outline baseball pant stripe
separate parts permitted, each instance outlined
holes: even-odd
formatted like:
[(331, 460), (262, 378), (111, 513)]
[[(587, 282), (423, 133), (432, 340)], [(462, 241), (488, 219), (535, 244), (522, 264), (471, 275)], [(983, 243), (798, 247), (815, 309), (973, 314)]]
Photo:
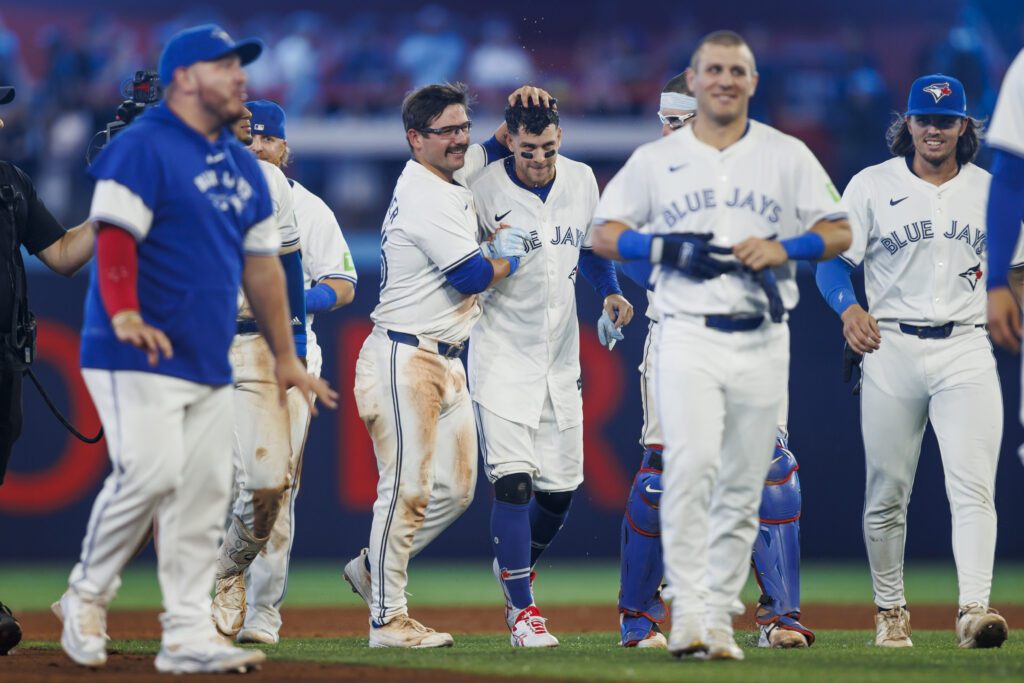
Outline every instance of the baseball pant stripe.
[(649, 374), (651, 371), (649, 360), (652, 342), (654, 321), (649, 321), (648, 334), (645, 340), (644, 350), (642, 356), (642, 363), (643, 371), (641, 372), (640, 383), (641, 395), (644, 400), (642, 401), (643, 419), (643, 432), (641, 436), (641, 445), (646, 445), (650, 421), (650, 407), (646, 399), (648, 395), (648, 390)]
[[(307, 428), (298, 457), (289, 496), (289, 529), (288, 544), (285, 554), (286, 559), (291, 557), (295, 534), (295, 508), (302, 470), (304, 452), (308, 438), (308, 426)], [(272, 605), (276, 608), (280, 607), (287, 594), (290, 562), (285, 562), (285, 568), (284, 581), (281, 593)]]
[(478, 403), (473, 402), (473, 406), (474, 418), (476, 426), (478, 444), (482, 458), (483, 458), (486, 463), (487, 455), (486, 441), (480, 414), (480, 408)]
[[(390, 531), (399, 495), (402, 466), (403, 436), (401, 417), (397, 392), (397, 342), (391, 342), (390, 370), (391, 394), (394, 410), (396, 429), (396, 463), (392, 497), (382, 537), (384, 541), (381, 545), (378, 567), (382, 575), (384, 570), (387, 545), (387, 540), (390, 536)], [(386, 581), (382, 579), (379, 583), (380, 601), (381, 609), (379, 613), (378, 621), (382, 623), (386, 615), (385, 585)]]

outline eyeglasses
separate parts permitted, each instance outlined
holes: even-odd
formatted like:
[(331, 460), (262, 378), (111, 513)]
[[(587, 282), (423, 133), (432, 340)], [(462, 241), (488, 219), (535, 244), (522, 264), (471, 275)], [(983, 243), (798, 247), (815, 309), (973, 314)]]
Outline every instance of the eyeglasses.
[(925, 128), (934, 126), (936, 128), (942, 130), (947, 130), (959, 125), (962, 120), (960, 117), (948, 115), (912, 115), (916, 124)]
[(472, 121), (468, 119), (465, 123), (458, 125), (452, 125), (439, 128), (423, 128), (417, 130), (424, 135), (430, 134), (442, 137), (455, 137), (460, 131), (468, 134), (472, 126)]
[(668, 126), (673, 129), (678, 129), (684, 126), (687, 121), (695, 116), (696, 112), (695, 111), (682, 115), (664, 115), (659, 112), (658, 117), (661, 123)]

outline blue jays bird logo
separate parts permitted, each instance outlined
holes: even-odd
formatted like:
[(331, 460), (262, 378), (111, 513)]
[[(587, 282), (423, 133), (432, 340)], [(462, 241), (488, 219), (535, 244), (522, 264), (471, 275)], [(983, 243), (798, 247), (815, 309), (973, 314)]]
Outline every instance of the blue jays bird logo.
[(924, 91), (932, 95), (936, 104), (944, 97), (952, 95), (952, 90), (948, 82), (944, 82), (942, 83), (933, 83), (923, 88)]
[(959, 274), (959, 276), (965, 279), (970, 284), (972, 291), (974, 291), (983, 274), (983, 272), (980, 267), (980, 262), (977, 264), (969, 268), (965, 271)]

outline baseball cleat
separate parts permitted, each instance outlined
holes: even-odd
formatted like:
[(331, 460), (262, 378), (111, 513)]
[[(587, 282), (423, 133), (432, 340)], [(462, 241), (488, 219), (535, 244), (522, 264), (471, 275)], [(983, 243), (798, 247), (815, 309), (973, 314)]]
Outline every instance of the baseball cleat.
[[(96, 602), (106, 610), (116, 596), (117, 592), (122, 584), (121, 576), (115, 576), (109, 589), (96, 598)], [(63, 596), (72, 590), (70, 586), (65, 592), (61, 599), (51, 604), (51, 611), (62, 624), (64, 620), (64, 615), (62, 605)], [(108, 634), (104, 632), (104, 638), (110, 639)]]
[(708, 660), (732, 660), (739, 661), (744, 659), (744, 654), (742, 650), (736, 643), (732, 631), (722, 628), (713, 628), (708, 630), (706, 643), (708, 648), (707, 653)]
[(260, 628), (255, 628), (245, 627), (239, 631), (236, 637), (236, 642), (241, 643), (250, 643), (272, 645), (279, 643), (279, 634)]
[(20, 624), (11, 611), (7, 606), (0, 602), (0, 656), (7, 655), (9, 651), (19, 644), (23, 635)]
[(81, 595), (71, 588), (61, 597), (60, 606), (63, 617), (63, 627), (61, 639), (61, 645), (66, 654), (77, 664), (88, 667), (101, 667), (107, 662), (106, 643), (106, 610), (98, 600)]
[(266, 655), (261, 650), (237, 648), (219, 635), (171, 645), (162, 645), (155, 661), (155, 667), (158, 672), (178, 674), (195, 673), (243, 673), (257, 669), (266, 659)]
[(415, 649), (449, 647), (455, 642), (450, 634), (436, 631), (426, 626), (406, 615), (398, 615), (385, 625), (379, 626), (371, 625), (369, 633), (369, 648), (411, 648)]
[(619, 645), (623, 647), (650, 648), (662, 649), (667, 648), (668, 643), (658, 624), (644, 617), (628, 617), (620, 612), (620, 640)]
[(343, 578), (351, 587), (353, 592), (359, 595), (369, 608), (371, 602), (372, 586), (372, 581), (370, 572), (366, 565), (368, 552), (368, 548), (363, 548), (358, 555), (346, 564), (343, 571)]
[(693, 658), (702, 659), (706, 657), (708, 651), (708, 647), (701, 618), (697, 616), (681, 617), (673, 622), (667, 647), (670, 653), (676, 658)]
[(971, 603), (961, 607), (956, 624), (956, 631), (960, 648), (987, 648), (1000, 647), (1008, 639), (1008, 626), (1006, 620), (993, 609), (985, 607), (978, 603)]
[(912, 647), (910, 620), (910, 612), (902, 606), (880, 611), (875, 615), (876, 629), (875, 645), (879, 647), (890, 647), (895, 648)]
[(246, 592), (244, 578), (244, 574), (240, 573), (235, 575), (217, 579), (214, 597), (211, 606), (211, 613), (214, 624), (219, 632), (225, 636), (231, 638), (235, 637), (243, 627), (246, 614)]
[(810, 643), (807, 637), (801, 632), (781, 627), (778, 623), (763, 625), (758, 625), (759, 634), (758, 647), (765, 648), (785, 649), (802, 648), (809, 647)]
[(542, 617), (536, 605), (530, 605), (529, 607), (519, 610), (511, 627), (510, 643), (514, 647), (540, 648), (545, 647), (557, 647), (560, 641), (547, 631), (546, 624), (546, 619)]

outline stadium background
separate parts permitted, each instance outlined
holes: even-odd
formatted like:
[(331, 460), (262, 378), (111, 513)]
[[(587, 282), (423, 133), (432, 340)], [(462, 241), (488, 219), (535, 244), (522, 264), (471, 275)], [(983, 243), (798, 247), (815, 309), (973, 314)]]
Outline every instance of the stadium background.
[[(89, 5), (61, 0), (19, 0), (0, 6), (0, 83), (18, 86), (18, 101), (0, 111), (7, 126), (0, 132), (0, 155), (30, 172), (47, 204), (69, 226), (86, 218), (91, 187), (84, 173), (88, 140), (114, 115), (121, 83), (137, 69), (153, 67), (163, 39), (183, 26), (215, 19), (236, 37), (258, 35), (271, 49), (250, 68), (250, 95), (277, 98), (287, 109), (294, 162), (287, 172), (329, 201), (353, 248), (361, 279), (354, 304), (320, 318), (316, 328), (325, 353), (325, 374), (343, 395), (342, 409), (314, 420), (306, 455), (295, 552), (300, 558), (347, 559), (366, 542), (376, 477), (370, 444), (351, 401), (352, 367), (377, 295), (379, 222), (406, 153), (397, 108), (406, 90), (423, 82), (463, 79), (477, 95), (474, 136), (481, 141), (499, 121), (504, 94), (524, 80), (543, 86), (559, 97), (565, 132), (564, 154), (592, 164), (603, 185), (635, 146), (658, 135), (655, 100), (663, 82), (683, 68), (696, 38), (714, 28), (734, 27), (752, 43), (762, 80), (751, 114), (807, 141), (841, 189), (856, 170), (886, 158), (883, 132), (911, 80), (920, 73), (944, 71), (965, 81), (973, 115), (989, 116), (1003, 71), (1024, 40), (1024, 5), (997, 0), (863, 1), (839, 10), (811, 0), (730, 3), (730, 9), (665, 2), (479, 3), (471, 11), (393, 0), (358, 6), (305, 0), (297, 13), (262, 0), (220, 0), (216, 7), (189, 2), (107, 0)], [(802, 300), (792, 319), (791, 432), (804, 490), (803, 543), (805, 558), (859, 560), (865, 555), (859, 526), (864, 480), (857, 400), (839, 380), (841, 325), (818, 297), (810, 270), (801, 271)], [(617, 553), (622, 504), (641, 451), (636, 443), (641, 418), (636, 371), (646, 326), (639, 316), (612, 355), (598, 347), (592, 326), (600, 310), (594, 293), (581, 283), (587, 479), (551, 557), (611, 557)], [(0, 564), (38, 560), (74, 561), (93, 498), (108, 468), (104, 446), (83, 446), (66, 434), (30, 387), (25, 389), (26, 426), (0, 497), (0, 525), (5, 543)], [(30, 274), (30, 301), (40, 320), (40, 359), (35, 370), (61, 406), (85, 432), (98, 424), (77, 371), (77, 334), (87, 274), (67, 280), (35, 268)], [(1007, 410), (997, 495), (1000, 560), (1024, 560), (1024, 537), (1015, 526), (1024, 516), (1024, 471), (1015, 451), (1024, 438), (1019, 422), (1019, 359), (997, 351)], [(934, 436), (926, 438), (910, 518), (909, 557), (919, 559), (950, 559), (950, 522)], [(447, 558), (487, 555), (488, 488), (482, 480), (474, 506), (425, 553)], [(626, 293), (642, 311), (643, 293), (631, 287)]]

